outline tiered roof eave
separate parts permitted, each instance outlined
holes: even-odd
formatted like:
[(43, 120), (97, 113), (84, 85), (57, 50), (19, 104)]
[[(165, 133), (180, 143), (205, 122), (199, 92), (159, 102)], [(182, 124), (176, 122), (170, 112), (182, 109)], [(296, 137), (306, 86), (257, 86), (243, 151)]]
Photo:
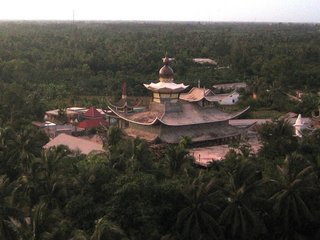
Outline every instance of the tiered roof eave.
[(143, 84), (147, 89), (153, 92), (164, 93), (179, 93), (183, 91), (189, 87), (189, 85), (184, 85), (183, 83), (179, 84), (177, 84), (173, 82), (161, 82), (153, 83), (153, 82), (149, 84)]
[[(156, 114), (149, 114), (152, 112), (148, 111), (137, 113), (132, 113), (128, 114), (120, 112), (117, 111), (117, 110), (110, 106), (107, 107), (116, 115), (120, 118), (126, 121), (140, 125), (148, 126), (155, 125), (160, 123), (167, 126), (186, 126), (193, 125), (210, 123), (219, 122), (230, 121), (228, 120), (234, 119), (238, 117), (249, 110), (250, 106), (244, 109), (234, 113), (228, 115), (219, 119), (203, 121), (199, 122), (187, 121), (180, 121), (178, 117), (176, 121), (172, 121), (172, 117), (171, 118), (170, 113), (163, 112), (163, 113), (160, 112)], [(134, 120), (135, 118), (133, 118), (139, 114), (144, 116), (141, 118), (143, 119), (148, 115), (153, 115), (153, 116), (150, 120), (150, 117), (147, 122), (145, 121)], [(171, 121), (168, 121), (168, 119), (171, 119)]]

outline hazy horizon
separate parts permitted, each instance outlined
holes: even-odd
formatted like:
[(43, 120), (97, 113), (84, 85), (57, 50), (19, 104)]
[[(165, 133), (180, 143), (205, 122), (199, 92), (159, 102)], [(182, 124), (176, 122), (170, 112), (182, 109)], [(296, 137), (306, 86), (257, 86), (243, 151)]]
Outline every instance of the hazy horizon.
[(156, 23), (159, 24), (163, 23), (164, 24), (169, 23), (177, 24), (181, 23), (182, 24), (186, 23), (193, 24), (229, 24), (285, 24), (300, 25), (298, 24), (305, 25), (319, 25), (320, 23), (320, 22), (281, 22), (273, 21), (275, 22), (269, 21), (270, 22), (244, 21), (197, 21), (175, 20), (170, 21), (164, 20), (73, 20), (68, 20), (42, 19), (34, 20), (30, 19), (26, 20), (14, 19), (6, 20), (8, 19), (0, 19), (0, 24), (3, 23), (49, 23), (47, 24), (54, 23), (71, 23), (69, 24), (76, 23), (120, 23), (118, 24), (125, 23), (148, 24)]
[(320, 1), (316, 0), (244, 0), (226, 0), (222, 1), (212, 0), (184, 1), (163, 0), (160, 2), (155, 2), (144, 0), (137, 0), (133, 1), (127, 0), (108, 1), (96, 0), (87, 1), (83, 0), (58, 0), (54, 1), (46, 0), (11, 0), (3, 2), (0, 11), (0, 20), (5, 21), (78, 21), (116, 21), (159, 22), (239, 22), (276, 23), (280, 22), (287, 23), (320, 23)]

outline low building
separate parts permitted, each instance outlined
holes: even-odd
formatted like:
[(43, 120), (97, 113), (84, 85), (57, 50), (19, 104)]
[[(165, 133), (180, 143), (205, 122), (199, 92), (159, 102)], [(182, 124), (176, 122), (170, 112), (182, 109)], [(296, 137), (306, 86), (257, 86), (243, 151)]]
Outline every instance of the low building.
[(238, 102), (240, 96), (238, 92), (235, 91), (227, 94), (216, 94), (211, 91), (211, 90), (203, 88), (197, 88), (193, 87), (188, 93), (185, 93), (180, 95), (180, 99), (189, 102), (196, 102), (201, 106), (205, 106), (212, 105), (216, 103), (220, 105), (232, 105)]
[(82, 154), (88, 154), (92, 152), (96, 152), (99, 153), (104, 152), (103, 145), (99, 143), (73, 136), (63, 133), (61, 134), (60, 134), (49, 142), (44, 146), (44, 149), (47, 149), (51, 147), (56, 147), (60, 145), (64, 145), (68, 147), (70, 150), (81, 153)]
[(78, 123), (78, 127), (84, 129), (88, 130), (89, 129), (96, 128), (101, 126), (105, 126), (105, 127), (109, 126), (109, 125), (105, 119), (105, 113), (97, 110), (96, 108), (92, 107), (91, 107), (85, 112), (84, 112), (82, 116), (85, 119)]
[(32, 126), (33, 125), (39, 128), (45, 132), (49, 137), (51, 139), (62, 133), (68, 134), (70, 135), (77, 130), (76, 126), (72, 124), (68, 123), (69, 124), (57, 124), (47, 121), (43, 122), (32, 122)]
[(48, 121), (42, 122), (34, 121), (33, 120), (32, 125), (39, 128), (45, 132), (49, 137), (50, 138), (52, 138), (56, 136), (57, 129), (57, 125), (54, 123)]
[(210, 101), (219, 103), (221, 105), (232, 105), (238, 102), (240, 95), (237, 91), (233, 91), (233, 92), (225, 94), (216, 94), (208, 98)]
[(83, 113), (87, 111), (87, 109), (86, 108), (76, 107), (68, 107), (70, 108), (62, 109), (57, 109), (46, 111), (45, 116), (45, 120), (48, 121), (61, 124), (62, 123), (68, 123), (72, 120), (79, 118)]
[[(81, 107), (67, 107), (69, 108), (61, 109), (57, 109), (46, 111), (45, 116), (45, 120), (48, 121), (60, 124), (63, 123), (70, 123), (76, 119), (87, 118), (95, 118), (95, 116), (91, 115), (90, 111), (94, 111), (100, 113), (99, 118), (102, 114), (102, 116), (106, 115), (102, 109), (91, 109), (94, 107), (89, 108), (89, 109)], [(86, 118), (85, 114), (89, 114)]]
[(217, 62), (215, 60), (208, 58), (193, 58), (192, 61), (199, 64), (204, 64), (213, 65), (217, 65)]
[(226, 92), (231, 91), (244, 89), (242, 90), (248, 90), (248, 87), (246, 83), (244, 82), (235, 82), (233, 83), (228, 83), (220, 84), (216, 84), (212, 86), (215, 91), (222, 91)]
[(235, 119), (229, 120), (229, 124), (240, 129), (243, 129), (244, 137), (250, 140), (259, 141), (260, 138), (258, 133), (259, 127), (263, 124), (270, 122), (272, 122), (272, 119), (270, 118), (267, 118), (263, 119)]

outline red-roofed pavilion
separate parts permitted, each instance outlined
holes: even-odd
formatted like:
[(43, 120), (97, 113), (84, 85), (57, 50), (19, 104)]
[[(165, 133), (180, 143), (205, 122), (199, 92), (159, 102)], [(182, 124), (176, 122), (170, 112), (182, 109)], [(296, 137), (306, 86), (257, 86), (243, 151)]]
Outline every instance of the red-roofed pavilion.
[(84, 117), (87, 119), (102, 119), (103, 117), (103, 116), (95, 107), (91, 107), (84, 113)]
[(88, 129), (97, 127), (102, 126), (108, 126), (108, 124), (106, 120), (102, 119), (87, 119), (85, 120), (80, 122), (78, 126), (79, 128)]

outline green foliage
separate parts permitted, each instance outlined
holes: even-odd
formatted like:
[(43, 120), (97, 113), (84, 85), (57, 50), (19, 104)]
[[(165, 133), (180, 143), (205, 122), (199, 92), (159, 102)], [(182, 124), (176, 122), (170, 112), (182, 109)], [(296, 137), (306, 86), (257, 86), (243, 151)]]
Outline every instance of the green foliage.
[(107, 142), (109, 147), (114, 147), (120, 142), (122, 134), (121, 129), (113, 126), (109, 128), (107, 135)]
[(265, 110), (261, 109), (256, 111), (250, 111), (246, 116), (245, 114), (245, 118), (260, 119), (268, 118), (275, 119), (276, 119), (282, 116), (284, 114), (280, 112), (275, 110)]
[[(214, 194), (214, 198), (221, 200), (220, 204), (224, 207), (219, 218), (220, 223), (226, 228), (226, 239), (246, 239), (248, 238), (253, 239), (256, 237), (265, 233), (265, 228), (264, 223), (260, 219), (256, 208), (259, 206), (259, 202), (258, 198), (260, 197), (259, 191), (263, 188), (266, 182), (261, 178), (260, 173), (254, 165), (246, 160), (240, 160), (229, 170), (225, 172), (225, 180), (223, 185), (218, 187), (218, 191)], [(258, 210), (263, 212), (263, 207)]]
[(169, 173), (171, 176), (175, 176), (179, 174), (184, 173), (188, 174), (188, 170), (192, 162), (193, 158), (193, 157), (189, 155), (189, 151), (187, 150), (187, 146), (190, 145), (191, 141), (188, 137), (183, 137), (177, 145), (170, 145), (167, 149), (166, 153), (165, 154), (166, 161), (168, 165), (169, 169)]
[[(41, 151), (30, 155), (30, 166), (26, 172), (22, 166), (13, 179), (4, 177), (0, 187), (1, 201), (1, 221), (3, 221), (3, 236), (9, 239), (159, 239), (243, 239), (279, 239), (305, 236), (311, 239), (316, 236), (319, 225), (319, 169), (318, 132), (308, 133), (302, 141), (286, 140), (287, 134), (292, 132), (285, 122), (279, 121), (263, 127), (263, 148), (256, 157), (245, 142), (232, 145), (232, 153), (224, 161), (214, 164), (208, 170), (202, 170), (192, 165), (186, 147), (190, 141), (184, 137), (179, 144), (169, 146), (162, 157), (157, 157), (145, 142), (139, 139), (120, 138), (106, 153), (86, 156), (70, 155), (70, 151), (63, 146)], [(15, 131), (10, 128), (1, 128), (1, 155), (5, 164), (10, 158), (10, 152), (17, 147), (14, 143)], [(36, 143), (42, 136), (30, 134)], [(296, 146), (293, 151), (279, 144)], [(275, 138), (269, 138), (269, 131), (277, 134)], [(12, 171), (8, 164), (2, 171)], [(24, 159), (25, 154), (20, 154), (15, 158)], [(291, 154), (285, 161), (284, 154)]]
[(11, 189), (8, 178), (4, 175), (1, 175), (0, 178), (0, 238), (4, 240), (20, 240), (21, 238), (20, 230), (21, 226), (22, 225), (26, 224), (23, 213), (22, 211), (18, 209), (13, 206), (11, 206), (9, 201), (7, 201), (7, 197), (10, 196), (9, 193)]
[(138, 173), (133, 176), (124, 176), (118, 179), (117, 186), (118, 184), (118, 190), (114, 194), (110, 211), (111, 218), (117, 220), (124, 229), (126, 229), (129, 237), (136, 236), (141, 239), (147, 237), (150, 239), (155, 239), (159, 238), (159, 233), (157, 227), (157, 219), (155, 211), (152, 204), (153, 200), (154, 191), (156, 183), (155, 178), (152, 176), (141, 173)]
[(296, 149), (298, 145), (297, 140), (294, 136), (293, 127), (289, 123), (284, 120), (275, 120), (272, 122), (263, 124), (259, 129), (259, 132), (263, 146), (260, 152), (262, 156), (264, 155), (271, 159), (276, 157), (283, 156), (282, 157)]
[[(73, 25), (66, 23), (5, 23), (0, 23), (0, 210), (0, 239), (9, 240), (31, 239), (35, 240), (58, 239), (86, 240), (105, 239), (188, 239), (319, 239), (320, 215), (320, 178), (319, 131), (305, 132), (301, 141), (293, 137), (293, 128), (284, 121), (276, 121), (263, 125), (259, 131), (263, 145), (258, 154), (254, 155), (246, 142), (236, 145), (224, 161), (214, 163), (207, 169), (198, 168), (192, 162), (188, 149), (190, 139), (183, 137), (179, 144), (167, 146), (163, 154), (151, 149), (147, 143), (139, 139), (126, 139), (119, 128), (102, 129), (100, 133), (104, 140), (106, 153), (84, 156), (74, 154), (64, 147), (41, 149), (48, 139), (41, 133), (29, 127), (30, 121), (43, 119), (44, 111), (50, 108), (61, 108), (61, 120), (64, 121), (63, 109), (69, 104), (104, 106), (105, 102), (104, 95), (117, 96), (121, 95), (120, 82), (127, 80), (129, 95), (145, 95), (146, 91), (140, 86), (148, 79), (155, 80), (165, 50), (176, 59), (172, 64), (175, 71), (175, 81), (195, 86), (198, 80), (208, 88), (216, 82), (247, 81), (251, 88), (242, 101), (243, 106), (251, 105), (255, 111), (250, 116), (270, 117), (292, 109), (308, 115), (318, 107), (318, 97), (314, 93), (305, 95), (302, 102), (295, 106), (287, 101), (285, 93), (296, 88), (315, 91), (319, 86), (319, 45), (320, 37), (317, 25), (214, 24), (120, 23), (77, 23)], [(191, 61), (195, 57), (208, 57), (218, 60), (218, 67), (197, 65)], [(251, 92), (257, 93), (258, 100), (251, 99)]]
[(298, 159), (293, 156), (288, 156), (285, 160), (282, 166), (277, 166), (278, 174), (278, 180), (273, 181), (277, 184), (277, 191), (269, 198), (273, 203), (274, 215), (280, 225), (280, 230), (279, 234), (291, 239), (295, 237), (299, 231), (304, 231), (304, 227), (312, 222), (314, 217), (308, 204), (306, 201), (304, 193), (310, 191), (316, 191), (314, 183), (315, 176), (311, 166), (306, 166), (305, 168), (297, 167), (297, 163)]
[[(282, 111), (295, 109), (281, 92), (287, 92), (291, 89), (312, 90), (319, 87), (319, 47), (320, 35), (316, 25), (240, 24), (211, 24), (181, 23), (177, 24), (161, 23), (85, 23), (79, 22), (72, 25), (68, 23), (59, 23), (59, 27), (54, 23), (27, 23), (1, 22), (0, 27), (0, 87), (1, 93), (0, 99), (1, 119), (6, 122), (22, 124), (35, 119), (42, 119), (46, 109), (57, 107), (63, 104), (101, 105), (100, 101), (94, 102), (91, 96), (112, 96), (118, 98), (121, 93), (120, 85), (123, 80), (127, 81), (129, 95), (146, 95), (147, 91), (141, 86), (147, 79), (154, 80), (158, 78), (157, 71), (161, 66), (161, 59), (166, 51), (176, 59), (172, 64), (175, 71), (175, 81), (195, 86), (200, 79), (203, 86), (209, 88), (214, 84), (221, 82), (246, 81), (259, 98), (251, 104), (260, 107), (269, 107)], [(218, 66), (195, 64), (191, 58), (206, 57), (217, 60)]]
[(295, 111), (300, 113), (304, 115), (305, 116), (311, 116), (312, 113), (318, 110), (320, 101), (319, 100), (319, 95), (310, 93), (308, 94), (303, 95), (302, 100), (302, 101), (297, 104)]
[(126, 240), (128, 239), (123, 231), (120, 227), (113, 223), (105, 217), (104, 218), (98, 219), (95, 228), (95, 230), (90, 240)]
[(214, 182), (211, 181), (205, 185), (205, 184), (195, 180), (191, 185), (184, 195), (186, 199), (186, 207), (179, 212), (177, 216), (177, 229), (183, 239), (222, 239), (222, 232), (218, 223), (218, 222), (215, 218), (216, 213), (219, 208), (215, 203), (211, 197)]

